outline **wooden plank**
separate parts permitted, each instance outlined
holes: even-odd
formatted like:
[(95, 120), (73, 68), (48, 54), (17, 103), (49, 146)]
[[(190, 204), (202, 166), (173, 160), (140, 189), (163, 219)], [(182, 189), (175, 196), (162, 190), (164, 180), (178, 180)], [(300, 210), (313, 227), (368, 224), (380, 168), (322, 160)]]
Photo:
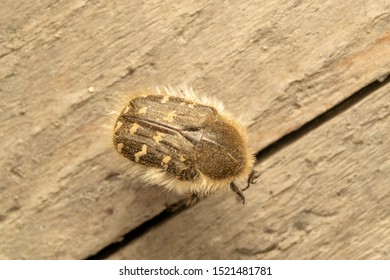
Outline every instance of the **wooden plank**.
[(390, 83), (355, 106), (313, 130), (303, 137), (262, 162), (257, 168), (263, 173), (257, 185), (247, 191), (247, 203), (244, 207), (229, 197), (219, 195), (208, 199), (155, 227), (109, 257), (111, 259), (390, 259), (390, 146), (387, 141), (390, 137)]
[(244, 114), (250, 124), (251, 141), (256, 150), (263, 148), (349, 96), (364, 85), (387, 74), (390, 68), (390, 45), (388, 41), (390, 32), (389, 5), (375, 1), (346, 1), (336, 4), (320, 1), (286, 3), (280, 0), (264, 3), (234, 1), (217, 3), (187, 0), (174, 5), (159, 1), (138, 2), (88, 1), (63, 1), (41, 0), (32, 5), (26, 1), (4, 1), (0, 14), (0, 98), (0, 142), (4, 148), (0, 158), (1, 171), (0, 194), (0, 258), (84, 258), (118, 239), (127, 232), (163, 210), (168, 199), (176, 199), (154, 188), (143, 188), (128, 176), (111, 167), (112, 160), (105, 142), (101, 140), (101, 126), (105, 113), (109, 111), (113, 93), (156, 84), (191, 82), (201, 93), (219, 97), (234, 114)]

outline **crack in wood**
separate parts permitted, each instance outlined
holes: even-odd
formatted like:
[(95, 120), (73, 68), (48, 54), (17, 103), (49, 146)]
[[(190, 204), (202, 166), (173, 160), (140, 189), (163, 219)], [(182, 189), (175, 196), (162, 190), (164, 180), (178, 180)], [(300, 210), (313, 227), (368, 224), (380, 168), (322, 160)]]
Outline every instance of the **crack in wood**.
[(119, 242), (113, 243), (102, 249), (95, 254), (87, 258), (87, 260), (95, 260), (104, 259), (115, 253), (133, 241), (149, 231), (149, 230), (157, 225), (161, 225), (169, 219), (183, 211), (184, 210), (179, 210), (175, 212), (172, 212), (167, 209), (161, 212), (157, 215), (148, 220), (137, 227), (133, 229), (125, 235), (123, 237)]
[(262, 159), (268, 158), (282, 149), (296, 141), (305, 135), (309, 133), (322, 125), (332, 119), (354, 106), (365, 98), (374, 93), (380, 88), (390, 83), (390, 73), (388, 73), (387, 77), (383, 79), (374, 81), (370, 83), (336, 105), (328, 110), (319, 115), (313, 119), (302, 125), (302, 126), (280, 138), (280, 139), (272, 143), (257, 153), (256, 157), (258, 161)]

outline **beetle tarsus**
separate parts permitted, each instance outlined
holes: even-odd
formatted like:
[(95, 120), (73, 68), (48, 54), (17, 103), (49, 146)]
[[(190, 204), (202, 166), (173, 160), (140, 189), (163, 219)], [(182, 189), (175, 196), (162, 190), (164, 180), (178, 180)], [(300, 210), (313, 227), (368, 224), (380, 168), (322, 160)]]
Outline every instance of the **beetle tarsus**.
[(254, 170), (253, 169), (248, 177), (247, 184), (247, 186), (243, 189), (241, 190), (243, 191), (247, 190), (250, 186), (251, 184), (255, 184), (256, 183), (256, 179), (260, 177), (261, 174), (258, 172)]

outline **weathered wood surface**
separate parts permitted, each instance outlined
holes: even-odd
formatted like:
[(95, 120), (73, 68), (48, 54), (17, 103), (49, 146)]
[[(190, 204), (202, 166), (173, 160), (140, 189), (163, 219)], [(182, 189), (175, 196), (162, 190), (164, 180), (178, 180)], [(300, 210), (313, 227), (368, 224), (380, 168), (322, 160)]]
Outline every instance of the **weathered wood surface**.
[(3, 148), (0, 159), (0, 258), (85, 258), (121, 238), (124, 234), (163, 210), (168, 199), (176, 199), (156, 188), (145, 188), (132, 182), (132, 178), (114, 169), (106, 141), (101, 140), (101, 125), (115, 93), (157, 84), (191, 83), (200, 93), (218, 96), (234, 114), (244, 113), (250, 124), (251, 143), (257, 151), (296, 129), (375, 79), (380, 79), (390, 71), (390, 5), (384, 2), (372, 1), (334, 1), (288, 2), (275, 0), (270, 2), (234, 1), (211, 3), (204, 1), (183, 1), (174, 4), (160, 1), (120, 1), (42, 1), (31, 3), (27, 1), (3, 1), (0, 16), (0, 141)]
[(262, 162), (256, 167), (263, 173), (257, 185), (247, 191), (247, 204), (242, 206), (232, 199), (227, 199), (222, 195), (211, 197), (206, 200), (159, 225), (110, 256), (113, 259), (274, 259), (390, 259), (390, 146), (388, 142), (390, 138), (390, 83), (353, 107), (311, 131), (303, 137)]

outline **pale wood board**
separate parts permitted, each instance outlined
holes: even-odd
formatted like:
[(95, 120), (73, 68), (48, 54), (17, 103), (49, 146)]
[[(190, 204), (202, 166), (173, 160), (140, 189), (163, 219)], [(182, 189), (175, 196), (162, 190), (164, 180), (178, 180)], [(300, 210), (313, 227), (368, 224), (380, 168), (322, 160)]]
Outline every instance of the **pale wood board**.
[(55, 258), (84, 258), (95, 253), (164, 209), (166, 202), (175, 198), (157, 188), (145, 188), (132, 182), (132, 178), (114, 168), (107, 141), (101, 139), (101, 127), (105, 114), (110, 111), (114, 94), (157, 84), (191, 83), (201, 93), (216, 96), (225, 102), (227, 109), (237, 115), (243, 114), (250, 124), (251, 142), (255, 150), (259, 150), (327, 110), (373, 80), (381, 78), (390, 71), (390, 7), (388, 3), (375, 1), (307, 1), (227, 1), (215, 3), (204, 1), (181, 1), (174, 4), (160, 1), (46, 1), (3, 1), (0, 11), (0, 130), (0, 142), (3, 148), (0, 159), (0, 258), (10, 259)]
[(210, 198), (159, 225), (110, 256), (109, 259), (390, 259), (390, 146), (388, 142), (390, 138), (390, 83), (353, 107), (311, 131), (306, 135), (259, 164), (256, 168), (263, 173), (257, 184), (247, 191), (247, 203), (244, 207), (230, 197), (219, 195)]

